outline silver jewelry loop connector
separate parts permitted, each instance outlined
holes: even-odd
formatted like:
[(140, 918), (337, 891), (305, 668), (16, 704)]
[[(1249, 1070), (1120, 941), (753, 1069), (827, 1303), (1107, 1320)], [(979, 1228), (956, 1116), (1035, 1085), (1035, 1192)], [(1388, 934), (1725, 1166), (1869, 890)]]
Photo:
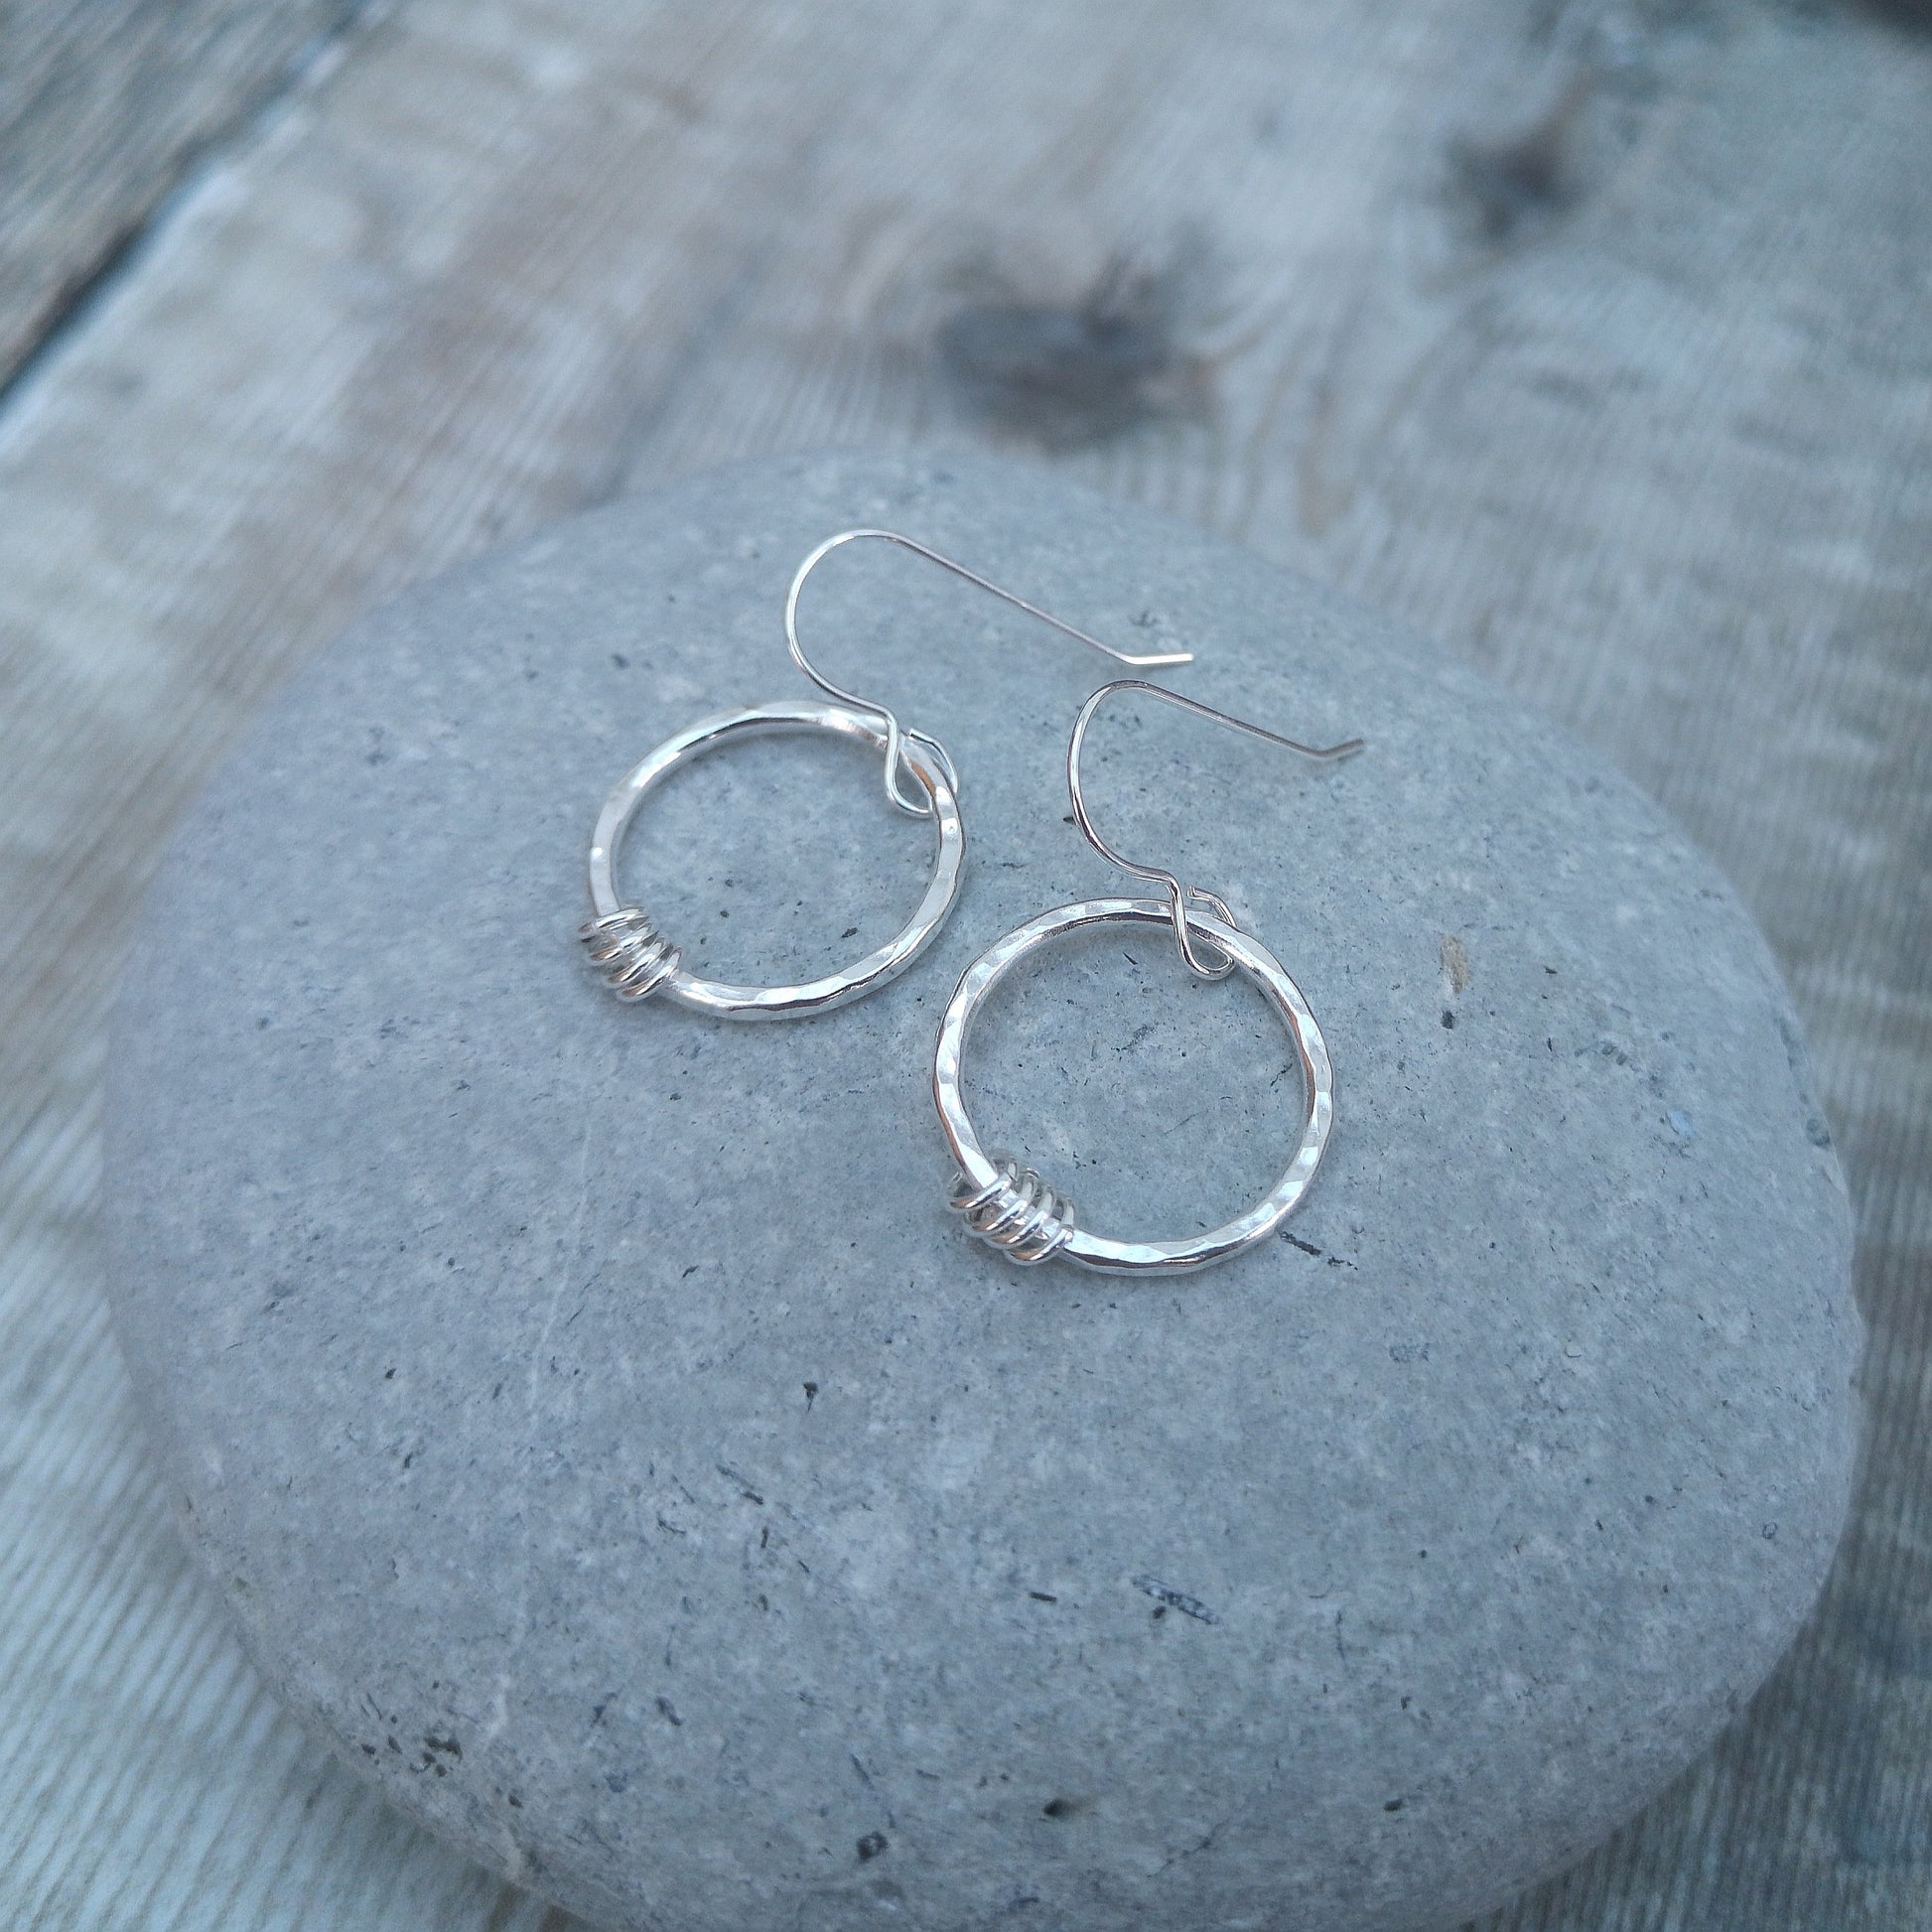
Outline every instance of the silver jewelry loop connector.
[(1210, 981), (1223, 979), (1234, 969), (1234, 957), (1216, 945), (1212, 950), (1218, 965), (1202, 959), (1185, 905), (1190, 898), (1204, 903), (1226, 926), (1238, 923), (1223, 899), (1201, 888), (1186, 886), (1170, 871), (1129, 861), (1106, 842), (1094, 827), (1083, 793), (1082, 757), (1088, 725), (1104, 701), (1120, 691), (1137, 691), (1223, 726), (1319, 762), (1337, 762), (1361, 751), (1364, 742), (1357, 737), (1324, 749), (1302, 744), (1146, 680), (1121, 679), (1098, 688), (1083, 703), (1069, 737), (1066, 763), (1068, 789), (1076, 824), (1098, 855), (1133, 876), (1165, 887), (1169, 896), (1172, 926), (1181, 957), (1192, 974)]
[(799, 597), (806, 579), (829, 552), (862, 538), (889, 541), (948, 571), (993, 596), (1123, 664), (1139, 668), (1157, 668), (1192, 662), (1190, 650), (1132, 654), (1110, 645), (902, 533), (877, 528), (856, 528), (837, 533), (821, 542), (800, 562), (791, 581), (784, 604), (784, 625), (789, 653), (798, 669), (830, 697), (877, 718), (886, 735), (885, 789), (892, 805), (912, 817), (927, 817), (928, 805), (901, 787), (905, 740), (915, 740), (929, 751), (952, 790), (958, 791), (957, 775), (945, 749), (929, 735), (901, 727), (894, 711), (834, 684), (807, 657), (798, 638), (796, 618)]

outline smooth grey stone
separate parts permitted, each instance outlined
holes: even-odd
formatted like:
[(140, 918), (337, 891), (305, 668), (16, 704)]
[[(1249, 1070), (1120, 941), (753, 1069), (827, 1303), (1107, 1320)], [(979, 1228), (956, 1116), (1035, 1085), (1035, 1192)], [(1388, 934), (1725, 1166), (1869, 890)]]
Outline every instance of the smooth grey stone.
[[(741, 1932), (861, 1927), (1421, 1929), (1453, 1925), (1596, 1841), (1706, 1746), (1786, 1646), (1821, 1585), (1846, 1506), (1856, 1428), (1848, 1205), (1787, 1000), (1761, 938), (1710, 865), (1627, 783), (1436, 649), (1338, 598), (1162, 518), (988, 460), (829, 456), (731, 471), (591, 515), (389, 604), (296, 681), (191, 816), (148, 907), (119, 1018), (108, 1164), (118, 1325), (194, 1542), (288, 1705), (408, 1811), (477, 1856), (608, 1925)], [(831, 676), (887, 698), (953, 750), (968, 817), (968, 884), (935, 951), (885, 993), (812, 1023), (747, 1028), (610, 1000), (578, 959), (582, 853), (602, 795), (656, 740), (711, 710), (806, 692), (783, 654), (778, 607), (792, 563), (820, 536), (859, 521), (902, 527), (1111, 638), (1196, 647), (1174, 686), (1307, 740), (1364, 734), (1366, 754), (1324, 772), (1148, 702), (1095, 726), (1094, 809), (1117, 842), (1221, 893), (1299, 978), (1334, 1054), (1338, 1127), (1310, 1199), (1266, 1249), (1178, 1282), (1011, 1269), (953, 1220), (927, 1078), (937, 1013), (970, 957), (1036, 909), (1128, 887), (1065, 822), (1063, 738), (1102, 660), (887, 545), (840, 553), (806, 591), (804, 633)], [(1074, 1195), (1089, 1226), (1156, 1237), (1220, 1220), (1273, 1180), (1300, 1117), (1284, 1036), (1251, 987), (1187, 981), (1172, 946), (1144, 933), (1048, 953), (990, 1011), (968, 1071), (981, 1125)], [(725, 977), (800, 980), (875, 945), (917, 901), (932, 839), (884, 804), (876, 759), (791, 739), (714, 757), (646, 807), (627, 872), (662, 927)]]

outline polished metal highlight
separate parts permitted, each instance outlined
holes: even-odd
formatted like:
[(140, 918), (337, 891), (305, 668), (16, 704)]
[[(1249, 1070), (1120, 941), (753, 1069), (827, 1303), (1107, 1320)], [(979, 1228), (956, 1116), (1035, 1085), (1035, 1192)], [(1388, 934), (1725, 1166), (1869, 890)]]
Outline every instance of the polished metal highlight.
[[(1075, 822), (1096, 851), (1126, 872), (1166, 886), (1168, 899), (1105, 898), (1079, 901), (1040, 913), (994, 943), (963, 974), (941, 1020), (931, 1079), (935, 1105), (958, 1171), (948, 1203), (974, 1234), (1019, 1265), (1033, 1266), (1057, 1256), (1086, 1269), (1115, 1274), (1179, 1274), (1206, 1267), (1243, 1251), (1271, 1235), (1303, 1199), (1320, 1164), (1333, 1120), (1333, 1075), (1325, 1039), (1298, 986), (1271, 952), (1241, 928), (1220, 897), (1168, 872), (1124, 859), (1095, 830), (1083, 795), (1081, 761), (1087, 726), (1103, 702), (1117, 692), (1135, 690), (1316, 760), (1337, 762), (1362, 749), (1359, 738), (1326, 749), (1305, 746), (1143, 680), (1118, 680), (1098, 689), (1083, 703), (1069, 738), (1066, 769)], [(1279, 1180), (1261, 1200), (1219, 1228), (1177, 1241), (1128, 1242), (1100, 1236), (1078, 1226), (1072, 1202), (1013, 1155), (983, 1149), (963, 1098), (963, 1062), (973, 1018), (990, 993), (1021, 959), (1065, 934), (1104, 923), (1169, 926), (1191, 973), (1217, 981), (1239, 968), (1271, 1003), (1294, 1042), (1303, 1077), (1305, 1112), (1299, 1143)]]
[(594, 916), (579, 929), (587, 953), (617, 997), (630, 1003), (658, 994), (682, 1006), (720, 1018), (757, 1021), (805, 1017), (849, 1004), (900, 974), (932, 940), (956, 898), (966, 846), (954, 787), (917, 743), (906, 747), (905, 766), (924, 794), (936, 835), (935, 870), (913, 917), (891, 941), (842, 971), (809, 983), (759, 988), (707, 980), (685, 969), (678, 949), (661, 936), (641, 907), (623, 900), (616, 885), (616, 868), (625, 832), (648, 790), (677, 766), (728, 743), (783, 732), (824, 731), (885, 753), (888, 734), (874, 719), (842, 708), (803, 701), (767, 704), (706, 718), (658, 746), (615, 787), (600, 813), (589, 854), (588, 883)]

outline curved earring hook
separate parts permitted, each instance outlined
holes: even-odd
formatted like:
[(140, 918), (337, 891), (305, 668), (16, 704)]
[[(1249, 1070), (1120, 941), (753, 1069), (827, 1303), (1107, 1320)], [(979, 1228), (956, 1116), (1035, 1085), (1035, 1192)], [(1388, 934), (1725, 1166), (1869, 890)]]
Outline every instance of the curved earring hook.
[(886, 729), (885, 783), (890, 803), (912, 817), (928, 817), (930, 807), (905, 794), (898, 783), (904, 738), (924, 746), (934, 757), (949, 784), (957, 792), (959, 779), (945, 749), (927, 733), (902, 728), (892, 710), (833, 684), (807, 659), (797, 635), (796, 615), (801, 589), (816, 565), (833, 550), (858, 539), (887, 539), (937, 565), (1067, 635), (1097, 649), (1121, 663), (1142, 669), (1191, 663), (1193, 655), (1189, 650), (1137, 654), (1121, 651), (909, 537), (887, 529), (857, 528), (837, 533), (817, 545), (796, 568), (785, 600), (784, 622), (789, 654), (796, 665), (816, 686), (835, 699), (877, 717)]
[(1173, 873), (1127, 860), (1111, 847), (1095, 829), (1083, 795), (1081, 758), (1087, 727), (1103, 702), (1117, 692), (1139, 691), (1228, 728), (1320, 762), (1337, 762), (1362, 751), (1364, 741), (1357, 737), (1327, 748), (1312, 748), (1236, 718), (1171, 690), (1138, 678), (1112, 681), (1093, 692), (1082, 705), (1069, 737), (1066, 771), (1070, 798), (1078, 827), (1098, 854), (1130, 875), (1168, 888), (1175, 936), (1186, 967), (1201, 978), (1212, 980), (1225, 978), (1235, 961), (1222, 953), (1217, 964), (1205, 964), (1194, 948), (1185, 911), (1187, 899), (1203, 901), (1227, 925), (1235, 924), (1233, 913), (1218, 897), (1197, 887), (1184, 887)]

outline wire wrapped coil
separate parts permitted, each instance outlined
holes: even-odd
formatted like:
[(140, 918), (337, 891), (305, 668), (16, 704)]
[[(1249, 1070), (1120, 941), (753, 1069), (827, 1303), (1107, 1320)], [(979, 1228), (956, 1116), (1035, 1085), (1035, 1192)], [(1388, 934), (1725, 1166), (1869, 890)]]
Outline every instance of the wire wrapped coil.
[(586, 921), (578, 933), (595, 968), (616, 997), (627, 1003), (641, 1001), (657, 990), (678, 968), (681, 956), (678, 948), (663, 938), (640, 907), (627, 905), (608, 914)]
[(1072, 1200), (1055, 1193), (1036, 1171), (1022, 1166), (1010, 1153), (996, 1152), (988, 1157), (997, 1172), (992, 1183), (972, 1191), (964, 1175), (958, 1175), (947, 1205), (962, 1217), (973, 1234), (1002, 1251), (1016, 1265), (1033, 1266), (1045, 1261), (1069, 1241), (1076, 1230)]

